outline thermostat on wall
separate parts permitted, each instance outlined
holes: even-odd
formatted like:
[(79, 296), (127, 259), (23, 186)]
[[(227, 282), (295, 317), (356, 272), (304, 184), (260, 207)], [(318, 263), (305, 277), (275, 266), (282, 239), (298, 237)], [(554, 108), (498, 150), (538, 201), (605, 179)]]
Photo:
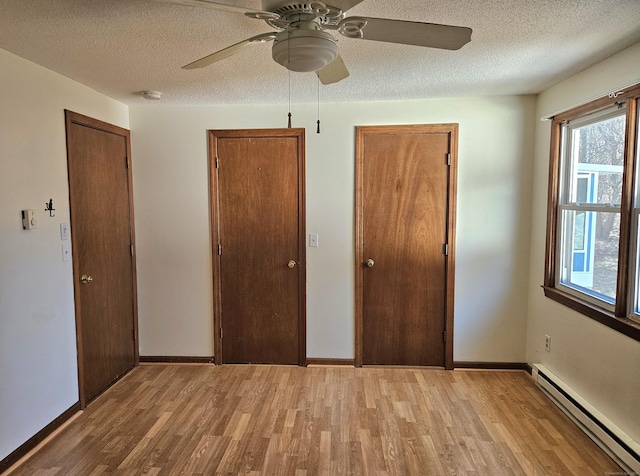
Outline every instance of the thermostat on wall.
[(29, 230), (37, 227), (37, 223), (33, 209), (29, 209), (25, 210), (22, 210), (22, 222), (24, 230)]

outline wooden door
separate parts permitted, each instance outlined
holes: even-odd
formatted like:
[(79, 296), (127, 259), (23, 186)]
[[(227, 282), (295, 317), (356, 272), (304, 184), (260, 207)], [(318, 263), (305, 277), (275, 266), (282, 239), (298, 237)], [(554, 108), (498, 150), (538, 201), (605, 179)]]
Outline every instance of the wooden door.
[(216, 362), (235, 363), (306, 364), (304, 209), (304, 129), (283, 129), (274, 130), (211, 131), (211, 193), (214, 254), (214, 279), (216, 287), (215, 326), (220, 331), (216, 337)]
[(133, 257), (133, 224), (130, 171), (129, 167), (130, 147), (129, 131), (66, 110), (67, 146), (72, 240), (80, 389), (80, 399), (83, 406), (136, 365), (138, 357), (136, 338), (137, 327), (136, 312), (135, 268)]
[(372, 127), (357, 127), (357, 198), (357, 256), (356, 363), (452, 367), (451, 331), (453, 314), (453, 226), (455, 222), (455, 149), (457, 125), (443, 125)]

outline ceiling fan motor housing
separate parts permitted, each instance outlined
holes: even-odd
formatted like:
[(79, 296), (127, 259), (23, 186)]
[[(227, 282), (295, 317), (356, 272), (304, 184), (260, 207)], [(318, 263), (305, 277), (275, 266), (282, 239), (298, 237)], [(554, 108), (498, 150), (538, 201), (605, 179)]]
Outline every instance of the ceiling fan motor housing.
[(337, 42), (331, 34), (323, 31), (312, 29), (293, 29), (288, 31), (284, 31), (278, 34), (275, 40), (272, 50), (272, 55), (274, 60), (288, 69), (292, 71), (301, 72), (306, 72), (317, 71), (333, 61), (338, 56), (338, 49)]

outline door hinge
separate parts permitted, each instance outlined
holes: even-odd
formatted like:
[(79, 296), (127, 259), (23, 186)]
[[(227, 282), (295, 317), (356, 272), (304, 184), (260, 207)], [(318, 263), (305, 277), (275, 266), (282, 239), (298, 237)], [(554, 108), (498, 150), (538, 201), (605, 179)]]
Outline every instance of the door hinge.
[(443, 342), (446, 343), (447, 341), (447, 332), (445, 331), (443, 331)]
[(452, 154), (448, 153), (446, 155), (446, 163), (449, 167), (451, 164), (451, 155)]
[(131, 256), (134, 256), (134, 246), (132, 243), (130, 246), (130, 250)]
[(135, 329), (136, 328), (132, 329), (132, 336), (134, 343), (136, 340), (136, 334)]
[(131, 168), (130, 167), (130, 163), (129, 158), (127, 155), (125, 158), (126, 166), (127, 169)]
[(217, 247), (217, 254), (221, 256), (222, 252), (221, 244), (218, 244)]
[(219, 167), (219, 159), (217, 156), (215, 159), (215, 168), (218, 169)]
[(220, 331), (220, 339), (224, 338), (223, 337), (223, 329), (221, 326)]
[(446, 256), (448, 256), (448, 244), (444, 243), (446, 244), (443, 244), (443, 254)]

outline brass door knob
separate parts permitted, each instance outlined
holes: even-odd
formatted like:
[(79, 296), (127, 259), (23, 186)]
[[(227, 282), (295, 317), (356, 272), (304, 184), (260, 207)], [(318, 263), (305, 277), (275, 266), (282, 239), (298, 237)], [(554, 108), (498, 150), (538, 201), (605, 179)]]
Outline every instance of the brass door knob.
[(92, 276), (88, 275), (82, 275), (81, 280), (82, 283), (87, 284), (92, 282), (94, 278)]
[(368, 259), (365, 264), (367, 265), (367, 267), (371, 268), (373, 267), (375, 263), (373, 259)]
[(286, 265), (290, 268), (294, 268), (296, 265), (296, 261), (294, 260), (289, 260), (288, 264)]

